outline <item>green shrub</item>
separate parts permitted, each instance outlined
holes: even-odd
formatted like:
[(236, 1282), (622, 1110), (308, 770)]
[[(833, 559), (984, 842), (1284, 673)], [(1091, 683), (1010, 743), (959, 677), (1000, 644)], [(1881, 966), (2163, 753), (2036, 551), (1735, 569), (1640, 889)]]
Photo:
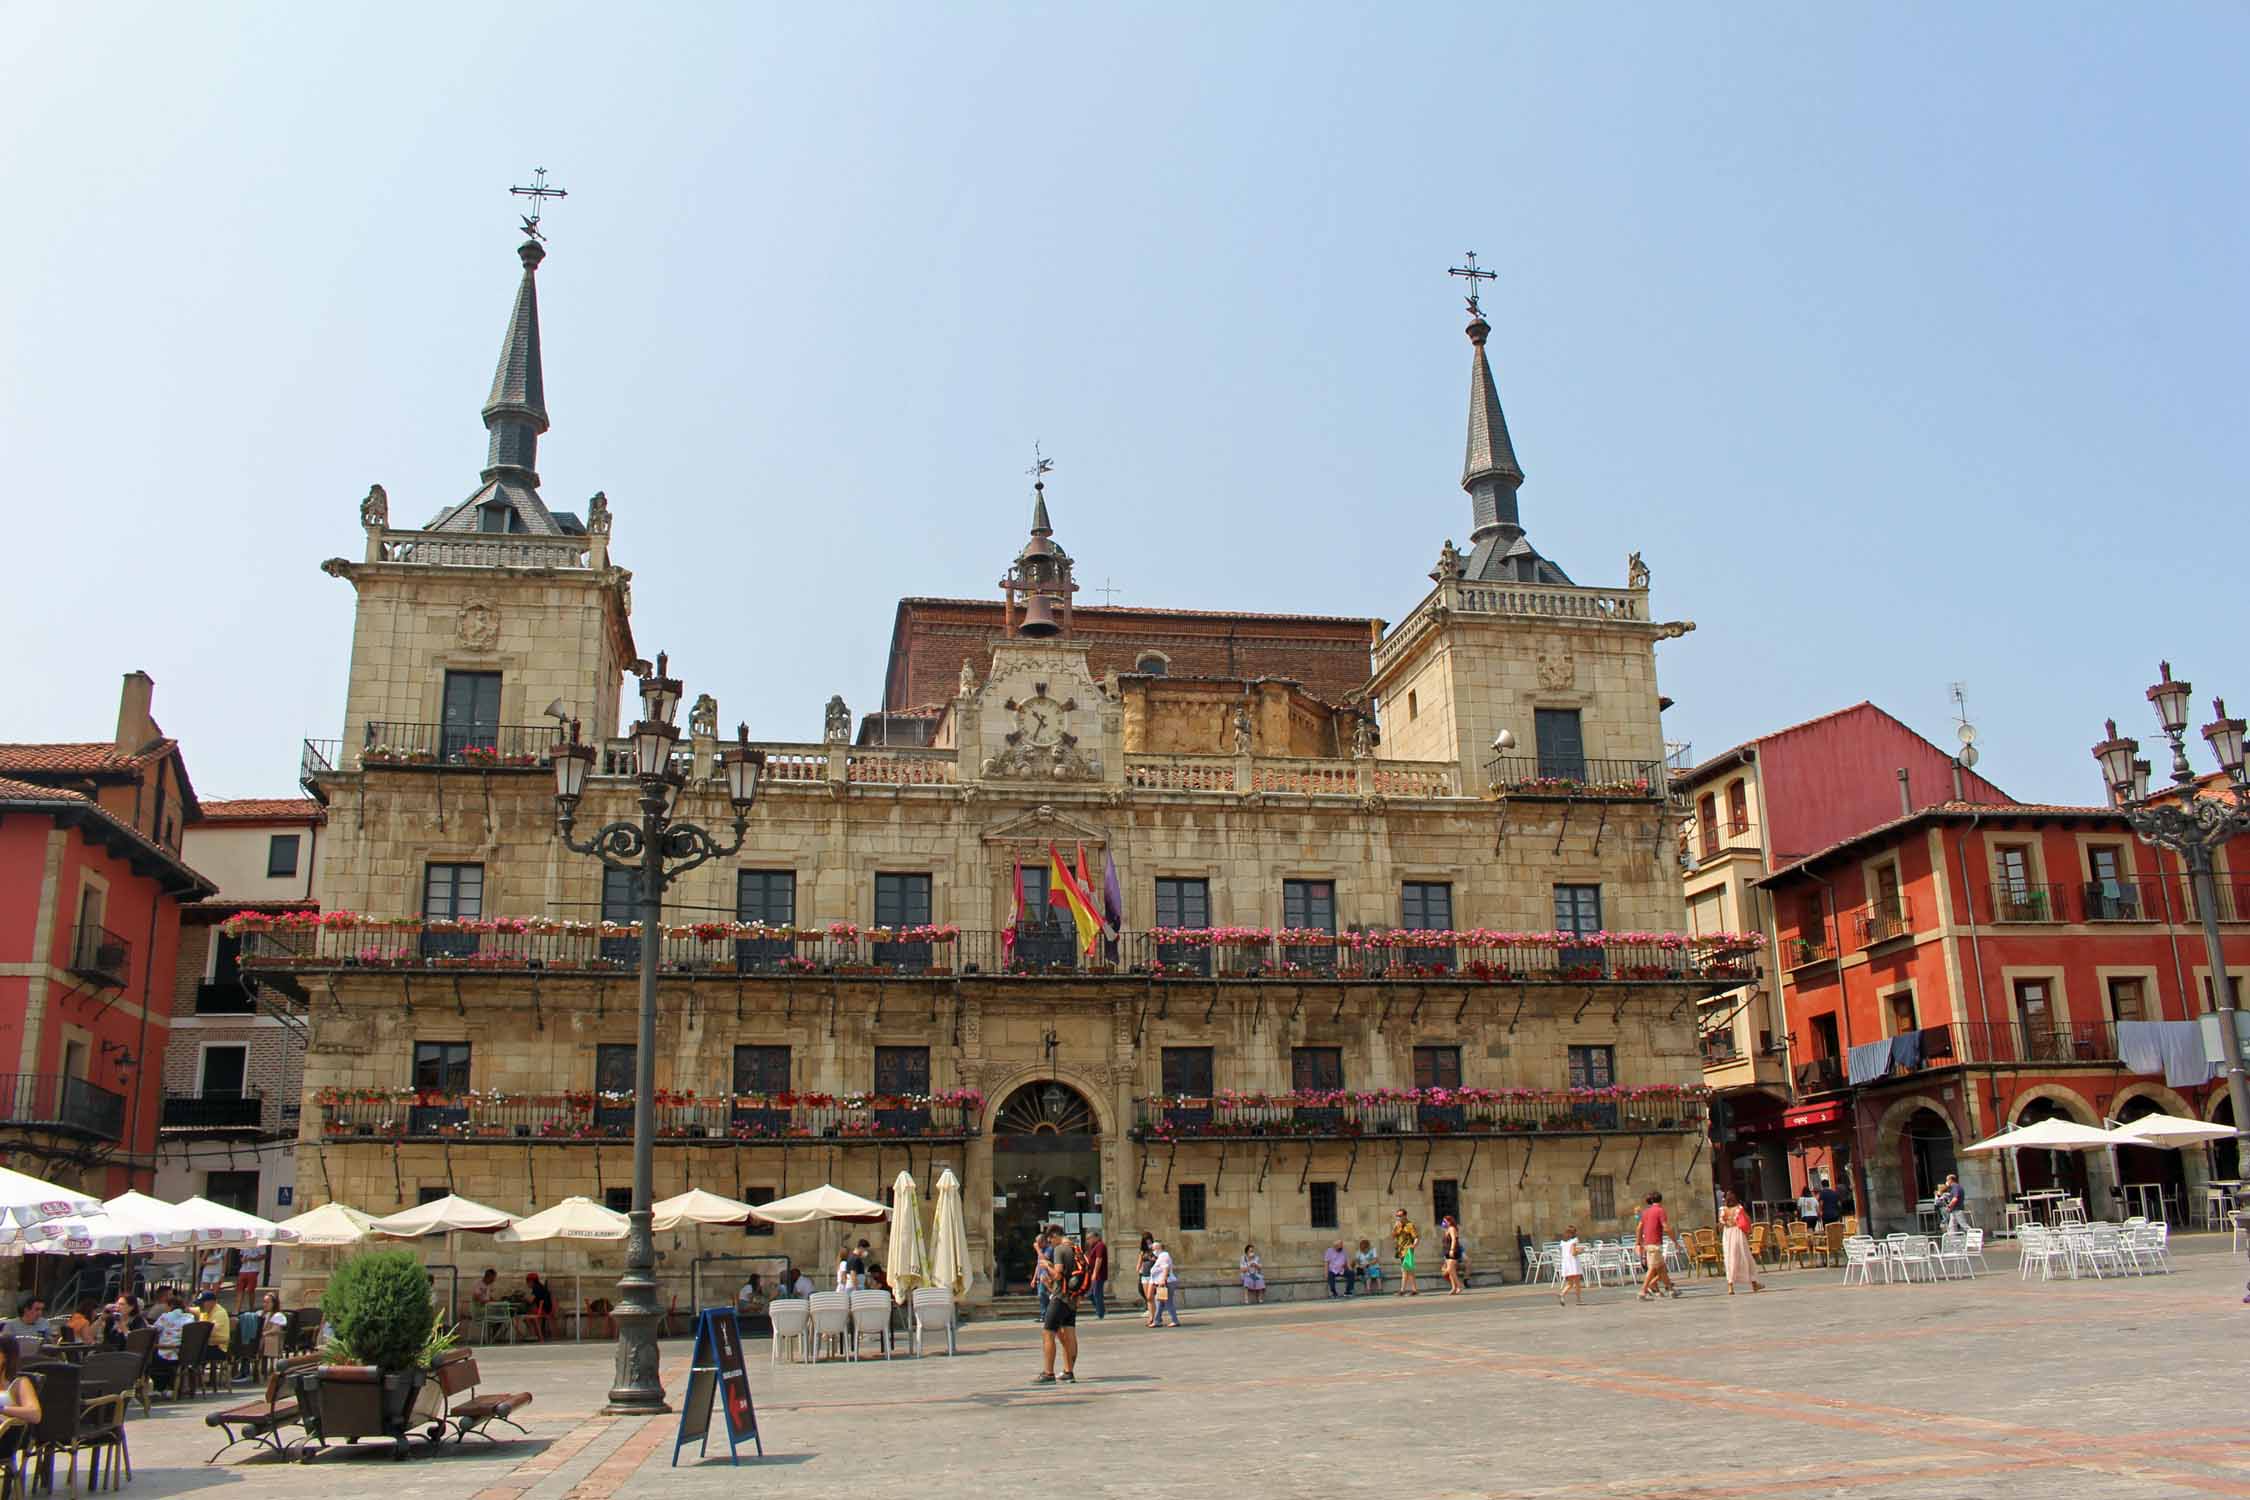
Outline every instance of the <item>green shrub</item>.
[(342, 1263), (331, 1280), (322, 1301), (322, 1312), (334, 1333), (323, 1353), (327, 1362), (371, 1365), (388, 1372), (422, 1367), (433, 1354), (433, 1333), (436, 1317), (427, 1273), (410, 1250), (389, 1250), (360, 1254)]

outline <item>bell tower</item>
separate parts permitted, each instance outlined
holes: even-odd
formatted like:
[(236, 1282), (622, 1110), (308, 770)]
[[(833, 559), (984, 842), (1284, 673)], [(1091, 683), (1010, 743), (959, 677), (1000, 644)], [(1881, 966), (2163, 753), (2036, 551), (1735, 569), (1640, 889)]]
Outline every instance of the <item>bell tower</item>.
[(1078, 587), (1073, 578), (1073, 560), (1054, 542), (1044, 495), (1044, 474), (1052, 468), (1052, 462), (1040, 457), (1033, 467), (1035, 501), (1029, 539), (1000, 583), (1005, 596), (1004, 635), (1043, 640), (1067, 634), (1071, 623), (1072, 597)]

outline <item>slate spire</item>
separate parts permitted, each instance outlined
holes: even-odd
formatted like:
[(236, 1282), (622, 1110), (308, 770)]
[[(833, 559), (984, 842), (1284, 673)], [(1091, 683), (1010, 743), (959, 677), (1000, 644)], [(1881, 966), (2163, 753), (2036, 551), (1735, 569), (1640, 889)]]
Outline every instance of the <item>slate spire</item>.
[(1468, 433), (1462, 483), (1474, 502), (1472, 541), (1498, 527), (1519, 525), (1516, 492), (1525, 477), (1516, 459), (1486, 352), (1490, 326), (1479, 313), (1467, 326), (1466, 333), (1473, 347)]
[(544, 400), (538, 309), (535, 275), (546, 252), (536, 239), (528, 239), (517, 249), (523, 270), (488, 399), (482, 415), (489, 434), (487, 465), (480, 476), (487, 482), (500, 478), (535, 490), (540, 482), (536, 472), (538, 438), (549, 426)]

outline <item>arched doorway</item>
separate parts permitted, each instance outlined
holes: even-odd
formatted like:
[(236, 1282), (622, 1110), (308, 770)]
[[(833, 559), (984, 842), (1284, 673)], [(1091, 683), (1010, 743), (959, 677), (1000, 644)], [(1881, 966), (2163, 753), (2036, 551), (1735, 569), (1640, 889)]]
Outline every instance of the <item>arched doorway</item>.
[[(2182, 1153), (2174, 1149), (2128, 1146), (2116, 1147), (2117, 1181), (2119, 1185), (2154, 1183), (2160, 1185), (2165, 1203), (2171, 1206), (2166, 1216), (2185, 1207), (2187, 1187)], [(2165, 1113), (2159, 1100), (2144, 1094), (2126, 1101), (2119, 1109), (2117, 1119), (2127, 1124), (2154, 1114)], [(2141, 1213), (2141, 1195), (2135, 1194), (2124, 1213)]]
[[(2089, 1188), (2087, 1153), (2037, 1150), (2015, 1151), (2019, 1177), (2018, 1192), (2057, 1189), (2081, 1199), (2091, 1215), (2094, 1211)], [(2018, 1126), (2029, 1126), (2052, 1118), (2082, 1125), (2090, 1122), (2079, 1119), (2052, 1097), (2039, 1097), (2027, 1103), (2015, 1118)]]
[(1956, 1171), (1955, 1143), (1951, 1127), (1942, 1115), (1929, 1108), (1922, 1108), (1909, 1117), (1902, 1132), (1902, 1145), (1909, 1176), (1907, 1198), (1909, 1212), (1919, 1200), (1933, 1198), (1948, 1176)]
[(995, 1193), (1006, 1201), (995, 1210), (994, 1241), (998, 1263), (1008, 1289), (1027, 1288), (1034, 1259), (1033, 1240), (1041, 1224), (1057, 1223), (1074, 1235), (1101, 1225), (1100, 1121), (1088, 1100), (1073, 1088), (1053, 1079), (1024, 1084), (1005, 1097), (995, 1116), (992, 1130)]

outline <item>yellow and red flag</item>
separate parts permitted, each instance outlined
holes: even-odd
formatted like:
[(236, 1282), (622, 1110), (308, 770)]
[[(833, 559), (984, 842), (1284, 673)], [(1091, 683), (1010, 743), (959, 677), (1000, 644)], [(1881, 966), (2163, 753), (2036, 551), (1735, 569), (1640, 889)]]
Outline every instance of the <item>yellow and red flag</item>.
[(1067, 908), (1076, 928), (1080, 951), (1090, 955), (1094, 953), (1102, 930), (1101, 920), (1086, 888), (1063, 860), (1055, 847), (1050, 843), (1049, 904)]

